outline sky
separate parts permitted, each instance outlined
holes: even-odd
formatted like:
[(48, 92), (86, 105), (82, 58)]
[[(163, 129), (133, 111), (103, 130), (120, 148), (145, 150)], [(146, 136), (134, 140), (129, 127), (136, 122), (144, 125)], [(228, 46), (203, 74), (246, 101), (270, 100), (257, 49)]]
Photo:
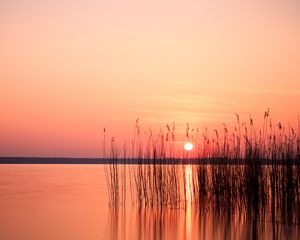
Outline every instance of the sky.
[(141, 127), (157, 129), (171, 123), (176, 122), (179, 138), (183, 136), (186, 122), (201, 129), (207, 126), (213, 128), (222, 127), (223, 122), (230, 125), (236, 121), (234, 113), (238, 113), (247, 122), (250, 113), (259, 129), (264, 112), (269, 107), (273, 121), (297, 126), (300, 102), (300, 3), (294, 0), (280, 1), (149, 1), (55, 0), (51, 1), (23, 0), (2, 0), (0, 4), (0, 156), (43, 156), (96, 157), (100, 155), (104, 126), (108, 136), (114, 136), (119, 143), (132, 141), (135, 120), (139, 118)]

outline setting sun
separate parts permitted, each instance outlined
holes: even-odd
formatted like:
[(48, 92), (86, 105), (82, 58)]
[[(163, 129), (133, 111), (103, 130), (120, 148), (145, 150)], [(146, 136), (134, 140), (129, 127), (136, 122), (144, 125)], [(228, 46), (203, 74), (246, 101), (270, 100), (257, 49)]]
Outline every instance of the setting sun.
[(300, 0), (273, 1), (267, 0), (241, 1), (237, 0), (191, 1), (154, 0), (150, 1), (132, 0), (120, 1), (98, 0), (0, 0), (0, 199), (0, 239), (52, 239), (56, 240), (75, 239), (107, 240), (124, 239), (141, 240), (150, 238), (167, 240), (204, 238), (208, 240), (221, 239), (300, 239), (300, 7)]
[(193, 148), (193, 144), (189, 142), (187, 143), (185, 143), (184, 148), (186, 151), (191, 151)]

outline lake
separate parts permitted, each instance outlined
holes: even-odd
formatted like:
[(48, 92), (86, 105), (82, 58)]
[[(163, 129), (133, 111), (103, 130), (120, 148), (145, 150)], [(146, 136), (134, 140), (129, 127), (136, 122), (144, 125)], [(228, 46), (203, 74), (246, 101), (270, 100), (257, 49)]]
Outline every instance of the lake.
[(263, 206), (245, 208), (243, 203), (236, 202), (229, 206), (224, 205), (222, 201), (217, 204), (211, 197), (202, 202), (198, 200), (196, 205), (192, 200), (194, 196), (194, 188), (190, 188), (190, 181), (193, 176), (195, 166), (185, 165), (176, 165), (174, 166), (184, 173), (180, 179), (185, 184), (184, 193), (185, 197), (184, 202), (176, 206), (141, 206), (131, 199), (130, 181), (126, 181), (126, 200), (125, 207), (121, 204), (109, 205), (109, 197), (105, 172), (109, 166), (105, 165), (54, 165), (24, 164), (8, 165), (2, 164), (0, 168), (0, 239), (5, 240), (37, 240), (93, 239), (227, 239), (300, 239), (299, 209), (293, 200), (293, 207), (286, 210), (288, 217), (281, 217), (282, 209), (275, 209), (276, 215), (272, 210), (272, 201), (266, 201)]

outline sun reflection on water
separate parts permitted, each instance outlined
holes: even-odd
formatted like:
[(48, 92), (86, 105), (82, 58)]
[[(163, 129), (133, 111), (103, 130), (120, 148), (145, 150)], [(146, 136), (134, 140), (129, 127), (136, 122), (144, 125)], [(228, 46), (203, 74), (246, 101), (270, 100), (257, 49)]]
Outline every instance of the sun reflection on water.
[(186, 200), (185, 204), (186, 208), (185, 215), (185, 233), (186, 239), (191, 239), (192, 235), (192, 205), (193, 193), (192, 174), (192, 165), (191, 167), (190, 165), (185, 167), (185, 195)]
[(191, 203), (193, 198), (193, 191), (192, 187), (193, 189), (192, 178), (192, 167), (193, 166), (189, 165), (185, 167), (185, 196), (187, 203)]

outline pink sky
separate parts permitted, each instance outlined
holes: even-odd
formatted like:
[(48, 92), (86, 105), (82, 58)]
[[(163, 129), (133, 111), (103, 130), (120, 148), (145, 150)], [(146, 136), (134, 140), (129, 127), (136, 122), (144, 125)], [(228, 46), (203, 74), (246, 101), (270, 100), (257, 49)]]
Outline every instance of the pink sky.
[(182, 134), (186, 121), (201, 129), (205, 126), (221, 128), (223, 122), (230, 124), (235, 121), (234, 112), (239, 113), (246, 122), (251, 113), (259, 127), (265, 110), (270, 107), (273, 120), (297, 126), (297, 118), (300, 111), (300, 4), (295, 1), (250, 1), (246, 4), (239, 1), (212, 1), (206, 4), (199, 1), (112, 1), (33, 1), (10, 0), (0, 2), (0, 82), (0, 156), (56, 156), (97, 157), (100, 153), (103, 127), (120, 142), (131, 141), (135, 119), (140, 118), (142, 126), (157, 128), (175, 121), (178, 127), (178, 135)]

